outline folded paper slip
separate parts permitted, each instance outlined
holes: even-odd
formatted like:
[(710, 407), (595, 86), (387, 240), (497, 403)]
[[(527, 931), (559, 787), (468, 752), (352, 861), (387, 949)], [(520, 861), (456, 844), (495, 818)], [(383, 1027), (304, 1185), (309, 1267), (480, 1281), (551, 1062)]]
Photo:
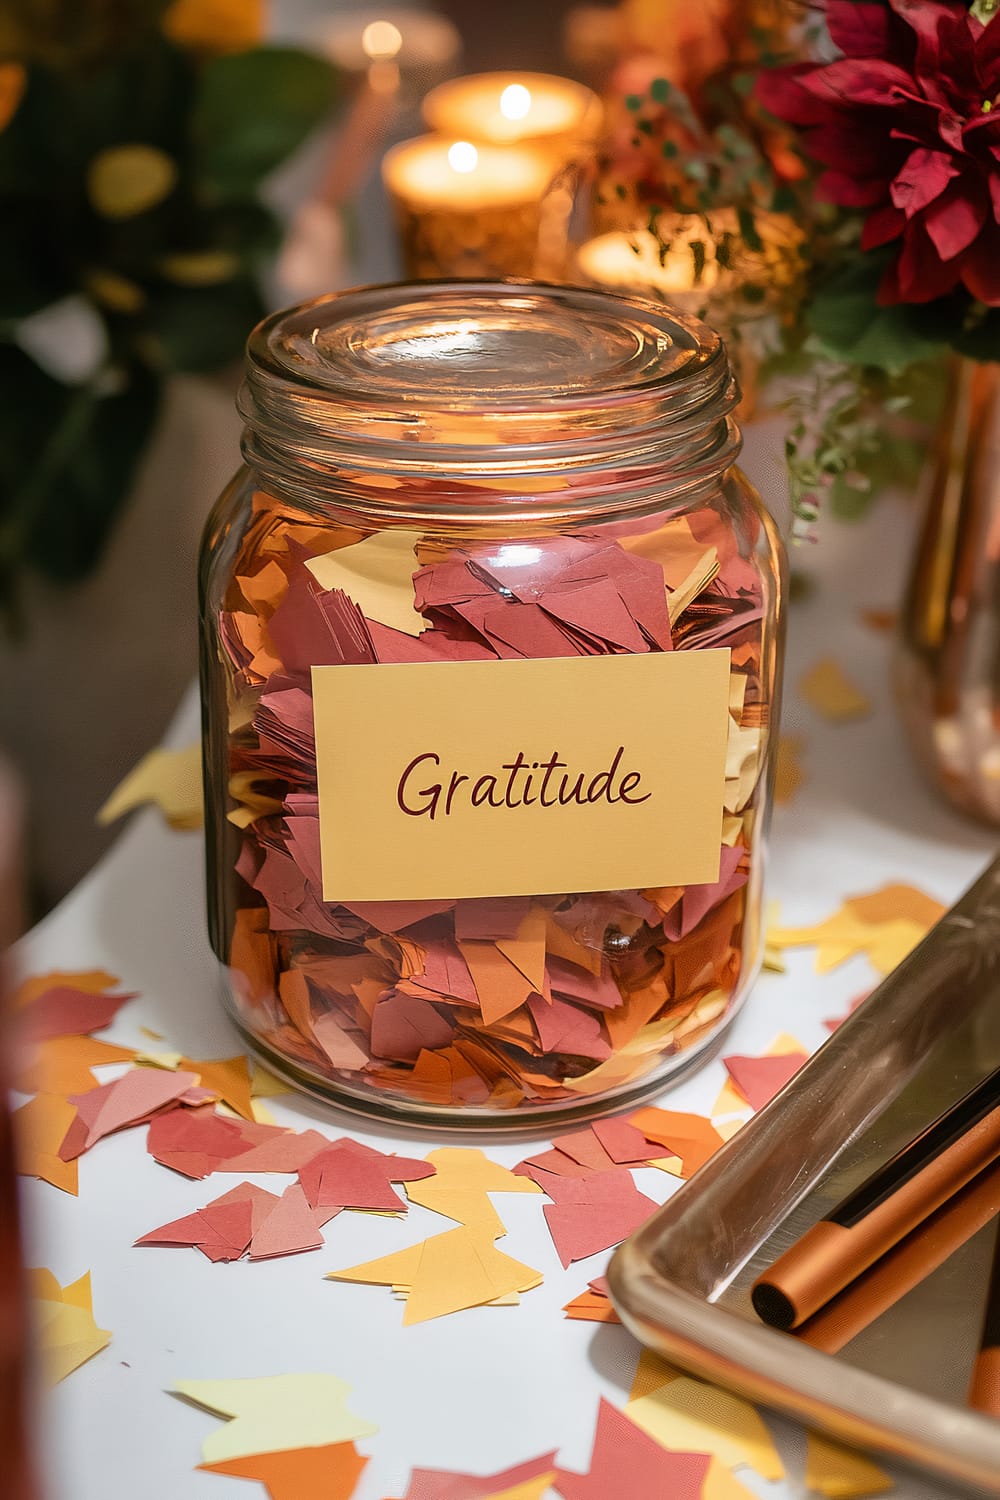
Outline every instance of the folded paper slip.
[(778, 1328), (796, 1327), (850, 1283), (1000, 1155), (1000, 1070), (996, 1070), (881, 1167), (786, 1251), (753, 1285), (753, 1306), (764, 1321)]

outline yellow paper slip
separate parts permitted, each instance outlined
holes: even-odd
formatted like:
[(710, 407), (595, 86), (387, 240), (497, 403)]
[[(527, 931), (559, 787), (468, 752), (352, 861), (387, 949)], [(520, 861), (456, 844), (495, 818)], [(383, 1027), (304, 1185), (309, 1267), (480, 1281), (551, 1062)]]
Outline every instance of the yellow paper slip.
[(254, 1378), (176, 1381), (175, 1393), (228, 1421), (205, 1438), (202, 1451), (204, 1463), (215, 1463), (247, 1456), (351, 1441), (377, 1432), (375, 1425), (353, 1415), (346, 1405), (351, 1390), (346, 1382), (331, 1374), (313, 1373)]

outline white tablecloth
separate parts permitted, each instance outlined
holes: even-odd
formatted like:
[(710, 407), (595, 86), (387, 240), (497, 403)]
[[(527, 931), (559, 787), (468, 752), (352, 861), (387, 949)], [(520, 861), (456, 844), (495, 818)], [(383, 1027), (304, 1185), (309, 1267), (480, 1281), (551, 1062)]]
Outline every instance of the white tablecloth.
[[(524, 1296), (519, 1307), (480, 1308), (405, 1329), (388, 1289), (325, 1282), (324, 1273), (391, 1252), (448, 1228), (448, 1222), (414, 1205), (403, 1221), (347, 1212), (328, 1225), (323, 1251), (261, 1263), (211, 1264), (193, 1249), (133, 1249), (136, 1237), (207, 1202), (238, 1179), (190, 1182), (153, 1162), (138, 1128), (109, 1138), (81, 1160), (78, 1199), (34, 1180), (25, 1182), (29, 1265), (50, 1267), (63, 1285), (91, 1270), (96, 1322), (114, 1333), (109, 1347), (45, 1398), (38, 1426), (49, 1500), (223, 1500), (259, 1494), (248, 1481), (195, 1472), (203, 1439), (217, 1421), (166, 1393), (176, 1380), (327, 1371), (351, 1383), (351, 1408), (380, 1428), (358, 1448), (371, 1455), (356, 1500), (402, 1495), (412, 1465), (491, 1473), (557, 1447), (564, 1467), (587, 1469), (599, 1395), (624, 1406), (639, 1350), (623, 1328), (565, 1320), (561, 1308), (603, 1270), (607, 1255), (561, 1269), (536, 1197), (508, 1195), (495, 1200), (509, 1231), (499, 1248), (544, 1272), (544, 1285)], [(995, 838), (947, 811), (917, 777), (894, 717), (887, 684), (889, 641), (861, 622), (861, 607), (895, 605), (916, 515), (912, 505), (886, 500), (863, 526), (827, 526), (819, 546), (799, 550), (794, 563), (815, 581), (809, 596), (792, 609), (783, 729), (803, 735), (807, 785), (775, 816), (769, 892), (789, 925), (823, 919), (847, 896), (903, 879), (950, 903), (987, 862)], [(147, 1046), (143, 1024), (192, 1057), (225, 1056), (241, 1049), (219, 1006), (204, 927), (201, 837), (169, 831), (154, 812), (138, 815), (108, 856), (18, 947), (20, 971), (106, 966), (142, 997), (123, 1009), (107, 1038)], [(863, 958), (818, 978), (810, 951), (794, 951), (785, 975), (764, 974), (723, 1049), (743, 1054), (763, 1051), (779, 1031), (791, 1031), (811, 1049), (825, 1040), (824, 1017), (837, 1017), (874, 979)], [(825, 724), (797, 698), (797, 681), (815, 658), (834, 654), (877, 705), (870, 719), (838, 726)], [(272, 1102), (277, 1121), (421, 1155), (438, 1141), (360, 1124), (307, 1100), (286, 1096)], [(743, 1483), (774, 1500), (803, 1494), (803, 1435), (792, 1423), (774, 1422), (789, 1479), (770, 1485), (741, 1469)], [(670, 1107), (708, 1112), (725, 1078), (716, 1059), (663, 1097)], [(641, 1188), (661, 1201), (678, 1186), (667, 1174), (645, 1168), (635, 1174)], [(898, 1492), (906, 1500), (938, 1500), (942, 1486), (903, 1476)], [(491, 1138), (486, 1148), (495, 1159), (512, 1166), (532, 1147)], [(188, 742), (197, 733), (193, 701), (174, 724), (174, 743)]]

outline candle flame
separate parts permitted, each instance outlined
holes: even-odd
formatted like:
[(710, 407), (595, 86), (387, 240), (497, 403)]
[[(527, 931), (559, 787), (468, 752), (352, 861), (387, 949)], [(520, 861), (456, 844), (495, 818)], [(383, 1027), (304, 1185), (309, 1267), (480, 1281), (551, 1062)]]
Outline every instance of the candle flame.
[(361, 38), (361, 44), (366, 56), (372, 59), (391, 59), (397, 56), (402, 46), (403, 40), (402, 34), (396, 25), (386, 20), (376, 20), (365, 26)]
[(506, 120), (522, 120), (531, 108), (531, 89), (527, 89), (521, 84), (509, 84), (501, 96), (501, 113)]
[(517, 121), (524, 119), (530, 111), (532, 102), (530, 90), (522, 84), (514, 83), (504, 88), (500, 96), (499, 105), (500, 111), (506, 120)]
[(471, 142), (463, 141), (457, 141), (450, 146), (447, 155), (450, 167), (457, 173), (470, 173), (476, 169), (478, 162), (478, 150)]

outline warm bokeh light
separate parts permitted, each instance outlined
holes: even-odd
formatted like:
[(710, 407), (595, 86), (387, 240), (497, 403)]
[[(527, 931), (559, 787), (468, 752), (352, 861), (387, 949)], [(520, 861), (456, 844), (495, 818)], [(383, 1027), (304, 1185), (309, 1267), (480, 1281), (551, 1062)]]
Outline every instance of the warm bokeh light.
[(467, 141), (459, 141), (452, 144), (448, 151), (448, 163), (455, 172), (462, 173), (469, 173), (475, 170), (478, 163), (479, 154), (475, 145)]
[(374, 59), (390, 59), (396, 57), (402, 47), (403, 37), (398, 27), (388, 20), (377, 20), (368, 24), (363, 30), (361, 40), (363, 50), (368, 57)]
[(524, 119), (530, 111), (531, 105), (531, 94), (529, 89), (523, 85), (515, 83), (504, 88), (500, 96), (499, 107), (501, 113), (506, 120), (515, 121)]

